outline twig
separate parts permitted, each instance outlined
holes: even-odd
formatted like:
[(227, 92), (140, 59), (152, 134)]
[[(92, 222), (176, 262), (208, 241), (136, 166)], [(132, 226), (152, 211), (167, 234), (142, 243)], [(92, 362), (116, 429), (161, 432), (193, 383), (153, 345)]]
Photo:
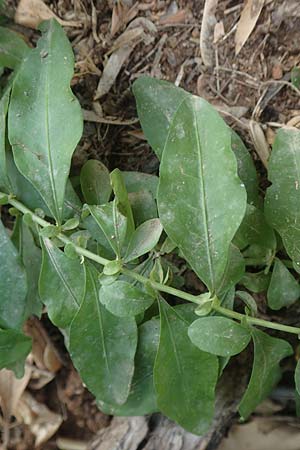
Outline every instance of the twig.
[(213, 58), (213, 54), (212, 47), (214, 27), (216, 23), (215, 12), (218, 4), (218, 0), (206, 0), (205, 2), (203, 15), (200, 36), (200, 51), (202, 59), (204, 65), (208, 67), (212, 67), (214, 63)]

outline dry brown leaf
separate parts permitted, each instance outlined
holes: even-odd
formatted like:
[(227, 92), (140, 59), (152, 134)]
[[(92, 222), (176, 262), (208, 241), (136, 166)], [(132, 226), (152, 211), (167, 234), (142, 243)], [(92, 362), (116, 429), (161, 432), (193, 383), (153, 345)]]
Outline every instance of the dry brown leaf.
[(214, 28), (214, 36), (213, 43), (215, 44), (219, 42), (220, 40), (225, 34), (224, 26), (223, 21), (217, 22)]
[(135, 18), (138, 12), (139, 8), (138, 2), (136, 2), (130, 7), (120, 0), (114, 5), (112, 14), (111, 33), (112, 37), (124, 27), (129, 22)]
[(57, 351), (52, 343), (50, 338), (47, 332), (40, 321), (36, 318), (33, 317), (27, 321), (25, 325), (25, 330), (26, 334), (32, 338), (32, 354), (34, 361), (38, 368), (43, 369), (49, 370), (50, 372), (55, 373), (62, 367), (62, 361)]
[(45, 405), (36, 401), (32, 395), (27, 392), (24, 392), (18, 404), (17, 417), (18, 420), (24, 422), (30, 429), (36, 438), (35, 443), (35, 448), (46, 442), (54, 435), (60, 426), (63, 420), (62, 416), (49, 410)]
[(286, 126), (289, 127), (291, 127), (300, 128), (300, 115), (296, 115), (298, 116), (295, 116), (287, 122)]
[(41, 22), (48, 19), (55, 18), (62, 26), (75, 27), (81, 27), (83, 23), (76, 21), (65, 21), (56, 16), (50, 8), (41, 0), (20, 0), (20, 1), (17, 7), (14, 19), (16, 23), (26, 27), (36, 29)]
[(180, 23), (185, 23), (186, 17), (186, 11), (184, 10), (180, 10), (175, 13), (171, 15), (165, 17), (161, 17), (159, 21), (160, 25), (168, 25)]
[(218, 0), (206, 0), (205, 2), (203, 15), (200, 34), (200, 51), (202, 60), (204, 65), (210, 67), (214, 66), (214, 50), (213, 46), (214, 32), (215, 26), (217, 22), (215, 15), (216, 9), (218, 4)]
[(154, 41), (153, 33), (154, 35), (156, 33), (157, 29), (151, 21), (145, 18), (137, 18), (131, 22), (122, 35), (114, 42), (114, 46), (108, 53), (108, 54), (112, 52), (105, 66), (101, 77), (99, 81), (95, 95), (93, 100), (97, 100), (108, 93), (115, 81), (123, 65), (128, 59), (133, 50), (138, 43), (143, 42), (147, 45)]
[(24, 375), (21, 379), (17, 379), (12, 371), (4, 369), (0, 370), (0, 404), (4, 418), (9, 420), (12, 415), (15, 415), (20, 397), (21, 397), (29, 382), (31, 374), (31, 369), (26, 366)]
[(267, 168), (269, 156), (270, 156), (270, 149), (263, 131), (259, 123), (253, 120), (249, 120), (249, 128), (250, 134), (255, 150), (265, 167)]
[(265, 2), (265, 0), (246, 0), (246, 3), (241, 14), (241, 16), (238, 23), (236, 32), (235, 37), (235, 54), (238, 55), (238, 54), (246, 42), (248, 38), (253, 30), (256, 24), (261, 12)]

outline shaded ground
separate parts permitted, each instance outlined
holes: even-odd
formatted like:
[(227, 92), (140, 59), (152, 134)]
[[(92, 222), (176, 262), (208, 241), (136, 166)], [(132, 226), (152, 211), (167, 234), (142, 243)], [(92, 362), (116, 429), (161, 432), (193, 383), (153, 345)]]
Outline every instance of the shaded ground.
[[(47, 4), (61, 19), (79, 22), (80, 27), (65, 27), (73, 46), (76, 60), (76, 72), (72, 84), (89, 121), (85, 122), (84, 134), (73, 160), (73, 175), (77, 174), (80, 167), (89, 158), (101, 159), (111, 169), (118, 167), (122, 169), (157, 173), (158, 161), (143, 138), (136, 116), (134, 100), (130, 90), (132, 82), (143, 73), (174, 82), (189, 91), (204, 97), (225, 113), (224, 117), (241, 135), (250, 148), (262, 174), (264, 170), (257, 153), (249, 128), (249, 119), (255, 119), (261, 126), (268, 144), (272, 143), (276, 128), (300, 117), (300, 98), (289, 82), (291, 69), (300, 64), (299, 44), (300, 40), (300, 6), (297, 0), (287, 2), (283, 0), (266, 1), (255, 28), (237, 57), (234, 38), (237, 23), (244, 5), (242, 0), (219, 0), (215, 18), (225, 27), (217, 43), (211, 46), (214, 62), (212, 67), (206, 67), (201, 58), (199, 40), (204, 0), (182, 0), (174, 1), (152, 0), (137, 1), (123, 0), (123, 7), (116, 8), (114, 1), (95, 0), (94, 4), (88, 0), (58, 0)], [(82, 386), (63, 347), (62, 337), (55, 334), (45, 318), (43, 325), (59, 354), (60, 367), (52, 381), (38, 390), (31, 388), (31, 392), (36, 399), (61, 415), (64, 421), (56, 435), (40, 448), (47, 450), (58, 448), (57, 437), (65, 437), (86, 442), (92, 439), (97, 431), (108, 424), (110, 419), (98, 411), (92, 397)], [(127, 45), (133, 49), (121, 66), (120, 71), (106, 94), (97, 99), (97, 87), (111, 53)], [(13, 439), (12, 448), (19, 450), (33, 448), (34, 438), (27, 426), (16, 426), (10, 431)], [(122, 34), (130, 23), (142, 31), (132, 40)], [(26, 34), (31, 43), (35, 42), (38, 34), (30, 29), (13, 24), (14, 28)], [(193, 289), (194, 280), (190, 275), (187, 281), (188, 288)], [(289, 388), (287, 384), (284, 407), (288, 407)], [(113, 6), (115, 15), (113, 23), (115, 34), (111, 34)], [(12, 15), (16, 5), (10, 7)]]

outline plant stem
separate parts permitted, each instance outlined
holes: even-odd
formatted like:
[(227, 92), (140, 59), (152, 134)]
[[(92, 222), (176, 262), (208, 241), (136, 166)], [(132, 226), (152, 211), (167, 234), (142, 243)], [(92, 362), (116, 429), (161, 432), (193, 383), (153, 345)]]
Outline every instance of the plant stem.
[[(300, 328), (284, 325), (245, 315), (214, 304), (213, 309), (223, 315), (239, 321), (247, 320), (247, 323), (267, 328), (300, 335)], [(193, 295), (175, 288), (153, 281), (134, 271), (124, 267), (121, 269), (122, 273), (144, 284), (148, 284), (155, 289), (199, 305), (201, 302), (199, 296)], [(78, 255), (86, 257), (102, 265), (106, 265), (110, 261), (100, 256), (95, 254), (84, 248), (76, 245), (66, 236), (62, 233), (60, 233), (56, 236), (65, 244), (71, 243)], [(30, 214), (33, 221), (42, 227), (47, 227), (51, 224), (34, 213), (19, 201), (14, 198), (9, 198), (9, 203), (24, 214)]]
[(182, 299), (195, 303), (199, 305), (201, 302), (199, 301), (199, 297), (177, 289), (151, 280), (131, 270), (124, 268), (122, 268), (122, 273), (144, 284), (149, 284), (155, 289), (161, 292), (164, 292)]
[[(110, 261), (106, 259), (89, 251), (82, 247), (76, 245), (66, 236), (62, 233), (60, 233), (56, 236), (65, 244), (71, 243), (76, 251), (79, 255), (84, 256), (102, 265), (106, 264)], [(17, 209), (24, 214), (29, 214), (34, 222), (38, 224), (42, 227), (46, 227), (51, 224), (34, 213), (19, 201), (13, 198), (9, 198), (9, 203)]]
[(246, 320), (247, 323), (272, 329), (286, 332), (294, 334), (300, 335), (300, 328), (286, 325), (272, 322), (257, 318), (245, 315), (228, 309), (221, 306), (214, 306), (213, 309), (223, 315), (241, 321)]

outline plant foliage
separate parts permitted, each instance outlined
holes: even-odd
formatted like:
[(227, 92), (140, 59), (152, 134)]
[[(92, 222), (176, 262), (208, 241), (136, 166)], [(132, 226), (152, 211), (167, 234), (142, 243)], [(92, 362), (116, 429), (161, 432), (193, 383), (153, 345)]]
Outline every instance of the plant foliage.
[[(133, 172), (109, 171), (100, 161), (90, 160), (82, 167), (78, 185), (74, 188), (69, 177), (71, 158), (82, 133), (82, 116), (79, 104), (70, 87), (74, 64), (72, 49), (60, 25), (53, 19), (40, 25), (41, 36), (35, 48), (29, 48), (18, 34), (4, 28), (0, 29), (0, 65), (8, 69), (2, 77), (6, 85), (0, 96), (0, 198), (2, 214), (0, 225), (0, 366), (13, 370), (21, 377), (25, 359), (31, 348), (30, 340), (22, 331), (25, 321), (32, 315), (41, 316), (43, 304), (52, 323), (63, 331), (69, 353), (82, 379), (103, 411), (117, 415), (141, 415), (160, 411), (194, 434), (202, 434), (208, 430), (214, 416), (215, 390), (224, 370), (235, 370), (226, 366), (229, 359), (248, 348), (253, 350), (253, 367), (248, 386), (238, 408), (245, 420), (275, 386), (281, 376), (281, 361), (294, 353), (291, 345), (285, 340), (266, 334), (268, 328), (299, 335), (300, 328), (261, 320), (255, 293), (265, 292), (268, 306), (275, 310), (292, 306), (300, 297), (299, 273), (300, 255), (300, 130), (286, 128), (278, 131), (268, 168), (269, 186), (264, 200), (259, 194), (257, 172), (249, 152), (238, 135), (232, 131), (209, 103), (167, 82), (145, 77), (136, 80), (133, 87), (139, 118), (145, 135), (160, 161), (159, 176)], [(184, 283), (175, 261), (195, 273), (205, 287), (194, 295), (181, 289)], [(7, 228), (6, 211), (16, 216), (12, 233)], [(300, 371), (298, 363), (295, 373), (296, 388), (299, 393)]]

